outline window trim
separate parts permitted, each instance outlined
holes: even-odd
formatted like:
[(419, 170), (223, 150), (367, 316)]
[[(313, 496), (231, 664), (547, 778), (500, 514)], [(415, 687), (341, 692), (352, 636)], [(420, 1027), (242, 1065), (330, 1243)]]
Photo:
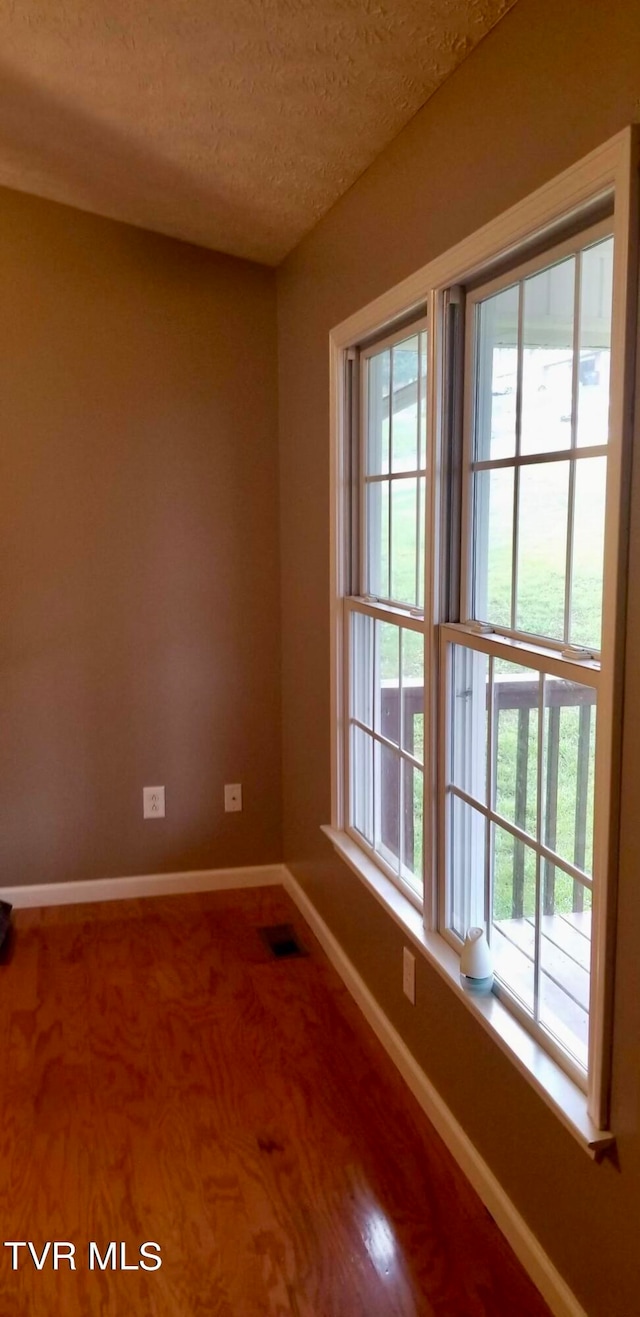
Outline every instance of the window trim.
[[(429, 330), (427, 372), (434, 384), (429, 391), (427, 429), (433, 435), (428, 454), (427, 543), (441, 545), (442, 492), (436, 479), (444, 454), (443, 412), (446, 403), (441, 354), (441, 333), (433, 330), (442, 324), (446, 299), (452, 289), (481, 278), (483, 282), (512, 255), (514, 266), (525, 262), (527, 251), (545, 239), (552, 248), (570, 224), (584, 216), (584, 228), (596, 208), (613, 201), (614, 255), (610, 435), (606, 522), (615, 551), (609, 554), (603, 585), (603, 667), (611, 674), (598, 697), (601, 725), (611, 728), (609, 765), (601, 754), (595, 785), (610, 827), (596, 841), (598, 870), (613, 875), (599, 893), (592, 964), (602, 991), (596, 993), (590, 1027), (593, 1040), (589, 1103), (584, 1114), (589, 1127), (606, 1135), (610, 1073), (613, 972), (613, 939), (614, 933), (622, 704), (629, 471), (635, 387), (635, 357), (638, 185), (638, 131), (630, 126), (569, 169), (337, 326), (330, 335), (331, 511), (331, 751), (332, 755), (331, 834), (333, 845), (348, 839), (351, 868), (357, 844), (345, 834), (345, 678), (343, 648), (343, 600), (349, 574), (342, 531), (350, 492), (346, 454), (345, 363), (354, 345), (405, 324), (413, 311), (417, 320), (427, 302)], [(425, 822), (432, 820), (433, 874), (442, 874), (442, 839), (437, 825), (436, 766), (439, 751), (436, 740), (438, 681), (438, 624), (445, 619), (439, 596), (442, 590), (441, 564), (435, 560), (425, 579)], [(429, 880), (429, 857), (425, 845), (425, 939), (445, 942), (437, 931), (437, 882)], [(379, 896), (395, 919), (398, 902)], [(528, 1073), (533, 1083), (533, 1071), (547, 1054), (538, 1046), (539, 1057)], [(574, 1128), (582, 1143), (590, 1141)]]

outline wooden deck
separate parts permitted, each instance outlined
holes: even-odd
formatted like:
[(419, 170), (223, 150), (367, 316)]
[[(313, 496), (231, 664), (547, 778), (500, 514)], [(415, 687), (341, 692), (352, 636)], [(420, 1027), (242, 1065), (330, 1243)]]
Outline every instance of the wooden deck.
[[(587, 1056), (591, 936), (591, 911), (583, 911), (564, 914), (543, 915), (541, 921), (540, 990), (540, 1021), (585, 1065)], [(533, 1001), (533, 960), (535, 933), (534, 919), (523, 917), (498, 921), (493, 925), (492, 942), (497, 972), (531, 1009)]]
[[(77, 1250), (77, 1271), (37, 1269), (27, 1257), (12, 1272), (10, 1252), (0, 1246), (0, 1312), (15, 1317), (141, 1317), (442, 1317), (548, 1317), (548, 1310), (410, 1094), (284, 893), (275, 889), (18, 912), (14, 955), (0, 970), (3, 1027), (0, 1033), (0, 1191), (4, 1241), (73, 1241)], [(164, 1263), (159, 1271), (88, 1270), (87, 1243), (125, 1242), (127, 1264), (136, 1264), (141, 1241), (158, 1241)], [(311, 955), (283, 962), (271, 959), (257, 929), (290, 921), (296, 924)]]

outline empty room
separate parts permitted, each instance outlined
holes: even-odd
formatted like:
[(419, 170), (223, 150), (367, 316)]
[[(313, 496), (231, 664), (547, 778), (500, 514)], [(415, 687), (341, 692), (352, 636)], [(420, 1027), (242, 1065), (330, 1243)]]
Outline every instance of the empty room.
[(639, 1311), (640, 1147), (640, 812), (640, 514), (638, 300), (640, 228), (640, 13), (628, 0), (209, 0), (22, 1), (0, 14), (0, 1317), (627, 1317)]

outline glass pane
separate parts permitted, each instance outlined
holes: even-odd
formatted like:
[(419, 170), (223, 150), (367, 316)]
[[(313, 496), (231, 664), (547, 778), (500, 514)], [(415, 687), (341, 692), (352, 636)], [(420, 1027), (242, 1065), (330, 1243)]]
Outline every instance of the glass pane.
[(536, 837), (537, 827), (538, 719), (540, 696), (540, 678), (536, 671), (504, 662), (494, 676), (493, 743), (496, 812)]
[(391, 483), (391, 523), (392, 527), (391, 590), (390, 596), (394, 601), (417, 605), (417, 478), (398, 478)]
[(420, 407), (419, 430), (419, 467), (423, 469), (426, 465), (426, 425), (427, 403), (427, 333), (423, 331), (419, 334), (420, 346)]
[(351, 613), (351, 651), (350, 656), (351, 678), (351, 695), (350, 708), (351, 716), (368, 726), (373, 727), (373, 654), (374, 624), (370, 617), (357, 613)]
[(586, 923), (585, 914), (590, 913), (591, 893), (559, 869), (549, 866), (546, 876), (548, 895), (555, 893), (555, 900), (551, 900), (549, 913), (542, 915), (541, 926), (539, 1004), (539, 1020), (550, 1032), (586, 1069), (588, 1053), (589, 1000), (590, 984), (590, 919)]
[(493, 916), (491, 939), (495, 971), (498, 976), (532, 1013), (534, 1003), (535, 894), (536, 888), (536, 853), (505, 830), (495, 826), (493, 841)]
[(402, 629), (402, 747), (423, 762), (424, 756), (424, 637), (420, 633)]
[(424, 477), (420, 477), (418, 481), (418, 523), (417, 576), (417, 589), (416, 606), (424, 609), (424, 579), (425, 557), (425, 531), (426, 511), (425, 502), (426, 482)]
[(573, 379), (574, 303), (575, 257), (571, 257), (524, 280), (523, 369), (521, 429), (521, 453), (528, 454), (557, 450), (569, 447), (571, 442)]
[(376, 621), (377, 645), (377, 656), (375, 686), (375, 728), (386, 738), (399, 746), (400, 728), (400, 669), (399, 646), (399, 628), (393, 624)]
[(485, 923), (485, 854), (486, 822), (485, 817), (454, 794), (449, 792), (449, 843), (448, 866), (451, 907), (451, 927), (460, 938), (464, 938), (469, 928)]
[(609, 389), (611, 334), (613, 259), (613, 238), (609, 238), (583, 251), (581, 259), (580, 328), (580, 350), (577, 439), (578, 446), (606, 444), (608, 440)]
[[(545, 682), (544, 736), (545, 778), (543, 809), (543, 841), (553, 851), (588, 874), (592, 874), (595, 745), (596, 725), (596, 691), (589, 687), (547, 675)], [(543, 913), (552, 913), (552, 906), (543, 903)]]
[(514, 456), (516, 446), (516, 407), (517, 385), (519, 285), (513, 285), (480, 303), (477, 310), (477, 342), (475, 440), (476, 461)]
[(370, 594), (382, 599), (389, 599), (389, 481), (367, 483), (366, 491), (367, 587)]
[(523, 631), (560, 640), (564, 638), (564, 628), (569, 462), (557, 462), (521, 467), (520, 478), (518, 545), (518, 573), (516, 627)]
[(451, 781), (483, 804), (487, 804), (487, 721), (488, 699), (488, 656), (455, 644), (451, 649), (451, 763), (450, 767)]
[(351, 823), (365, 838), (372, 846), (374, 841), (373, 818), (373, 756), (374, 740), (359, 728), (351, 725)]
[(392, 470), (397, 471), (416, 471), (418, 466), (418, 378), (419, 362), (418, 339), (417, 335), (395, 346), (392, 351), (393, 361), (393, 391), (391, 423)]
[(599, 650), (601, 646), (604, 536), (607, 459), (603, 457), (575, 461), (575, 478), (570, 637), (570, 642)]
[(474, 483), (474, 557), (473, 616), (479, 620), (492, 622), (496, 626), (511, 627), (514, 474), (511, 468), (477, 472)]
[(377, 815), (375, 848), (397, 873), (399, 867), (400, 845), (400, 757), (388, 747), (375, 742), (375, 753), (377, 794), (376, 811)]
[(387, 349), (368, 359), (367, 395), (367, 439), (366, 474), (371, 475), (389, 473), (389, 398), (390, 376), (390, 353)]
[(402, 877), (421, 895), (423, 891), (423, 813), (424, 785), (422, 772), (403, 760), (402, 764), (403, 784), (403, 828)]

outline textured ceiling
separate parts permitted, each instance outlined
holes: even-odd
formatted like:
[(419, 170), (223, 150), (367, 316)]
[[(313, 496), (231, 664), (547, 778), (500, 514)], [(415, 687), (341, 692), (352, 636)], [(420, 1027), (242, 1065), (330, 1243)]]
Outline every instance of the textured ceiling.
[(343, 193), (515, 0), (2, 0), (0, 20), (0, 183), (226, 252), (276, 264)]

